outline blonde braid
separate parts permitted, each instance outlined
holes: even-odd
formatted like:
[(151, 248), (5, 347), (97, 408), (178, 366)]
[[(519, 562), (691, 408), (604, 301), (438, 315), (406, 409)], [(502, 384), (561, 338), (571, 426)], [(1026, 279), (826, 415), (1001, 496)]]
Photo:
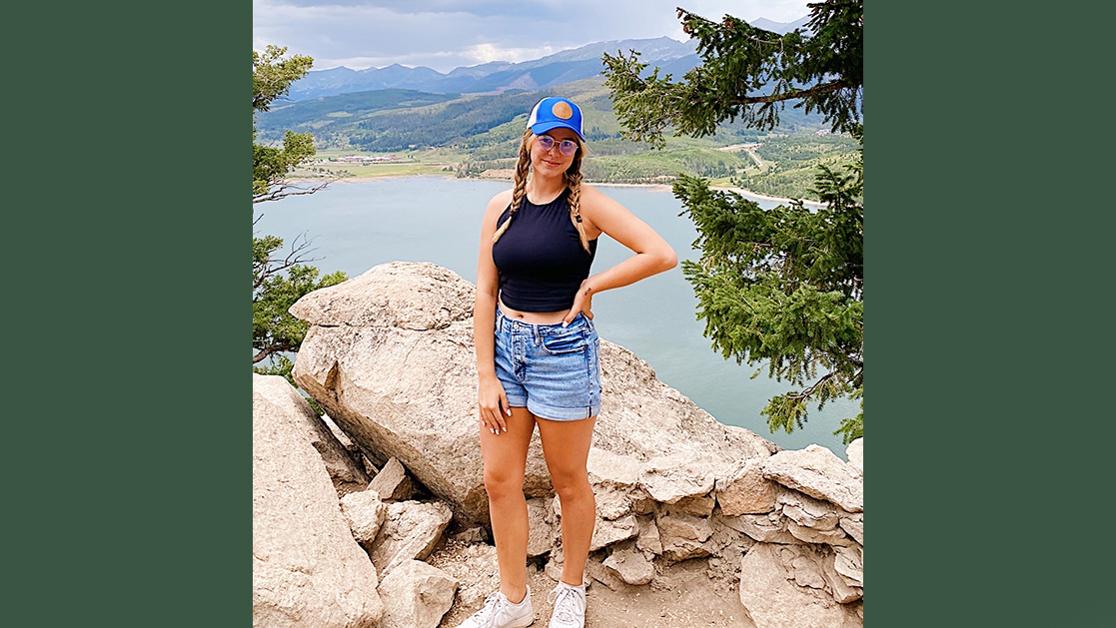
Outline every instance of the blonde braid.
[(514, 179), (513, 196), (507, 220), (497, 229), (493, 236), (492, 241), (494, 245), (508, 228), (513, 217), (522, 205), (522, 201), (526, 196), (526, 187), (530, 164), (530, 146), (529, 139), (534, 135), (528, 127), (521, 140)]
[(592, 254), (580, 212), (580, 199), (582, 175), (580, 169), (585, 148), (584, 144), (576, 139), (579, 148), (570, 167), (565, 174), (565, 180), (569, 190), (568, 203), (571, 221), (578, 232), (581, 243), (586, 252)]

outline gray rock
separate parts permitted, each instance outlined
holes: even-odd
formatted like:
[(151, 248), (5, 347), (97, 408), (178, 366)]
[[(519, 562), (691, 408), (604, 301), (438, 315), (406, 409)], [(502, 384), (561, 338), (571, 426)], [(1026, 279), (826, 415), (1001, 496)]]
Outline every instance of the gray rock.
[(835, 546), (842, 545), (851, 545), (855, 542), (848, 537), (841, 528), (836, 528), (829, 530), (820, 530), (799, 525), (794, 521), (789, 521), (787, 525), (787, 531), (794, 537), (805, 543), (818, 544), (826, 544)]
[(657, 456), (649, 460), (643, 469), (640, 479), (640, 486), (656, 501), (664, 503), (674, 503), (689, 497), (706, 495), (714, 489), (718, 467), (691, 452), (679, 451), (674, 453)]
[(253, 407), (252, 530), (253, 626), (374, 626), (383, 615), (383, 606), (376, 589), (378, 581), (375, 568), (353, 538), (339, 505), (337, 492), (319, 452), (309, 442), (307, 420), (316, 416), (283, 377), (253, 375)]
[(848, 459), (850, 465), (854, 467), (859, 474), (863, 475), (863, 437), (853, 440), (847, 447), (846, 452)]
[(863, 512), (863, 478), (851, 465), (847, 464), (826, 448), (809, 444), (804, 450), (780, 451), (764, 461), (763, 474), (766, 478), (816, 498), (831, 502), (850, 512)]
[(595, 499), (597, 516), (606, 520), (615, 520), (632, 513), (632, 502), (629, 491), (602, 483), (595, 487)]
[[(620, 579), (603, 569), (600, 561), (594, 559), (591, 553), (586, 562), (582, 580), (587, 589), (591, 588), (594, 580), (593, 573), (597, 574), (596, 580), (604, 583), (612, 589)], [(562, 549), (559, 547), (552, 551), (544, 568), (544, 572), (552, 581), (557, 582), (561, 580), (564, 564), (564, 555)]]
[(630, 547), (616, 549), (603, 562), (603, 566), (611, 571), (628, 585), (644, 585), (650, 583), (656, 574), (653, 564), (646, 558), (642, 552)]
[(710, 555), (708, 562), (709, 567), (708, 572), (709, 577), (718, 579), (722, 581), (736, 581), (738, 577), (738, 571), (743, 554), (756, 543), (752, 538), (724, 525), (721, 521), (719, 516), (712, 516), (709, 521), (713, 534), (702, 544)]
[(857, 513), (856, 515), (844, 516), (840, 518), (839, 525), (848, 535), (861, 545), (864, 543), (863, 528), (863, 513)]
[(661, 554), (663, 550), (660, 533), (653, 517), (637, 517), (639, 529), (636, 547), (642, 551), (655, 555)]
[(851, 585), (863, 587), (863, 558), (862, 547), (855, 546), (839, 547), (834, 548), (836, 555), (834, 563), (834, 567), (837, 573), (846, 578), (847, 582)]
[(438, 502), (426, 503), (415, 501), (387, 503), (387, 515), (378, 535), (372, 544), (370, 555), (373, 562), (378, 568), (381, 575), (386, 577), (394, 568), (406, 560), (426, 558), (441, 538), (442, 533), (450, 521), (453, 514), (446, 505)]
[(314, 412), (304, 397), (281, 376), (270, 376), (254, 375), (253, 388), (258, 388), (268, 399), (272, 400), (271, 411), (285, 413), (292, 427), (300, 431), (302, 439), (310, 443), (319, 454), (338, 494), (343, 495), (349, 492), (362, 490), (368, 481), (368, 476), (342, 443), (334, 434), (326, 422)]
[(611, 544), (637, 536), (639, 531), (635, 515), (629, 515), (615, 521), (598, 519), (592, 537), (590, 547), (591, 552), (605, 547)]
[(742, 515), (731, 517), (720, 515), (714, 515), (721, 524), (744, 534), (756, 541), (767, 543), (790, 544), (796, 544), (802, 542), (787, 531), (787, 519), (777, 512), (757, 515)]
[(348, 521), (354, 538), (366, 549), (371, 548), (387, 516), (387, 506), (375, 491), (368, 490), (346, 494), (341, 500), (342, 511)]
[(377, 492), (384, 501), (402, 501), (410, 499), (414, 496), (415, 490), (413, 484), (406, 474), (406, 470), (397, 458), (391, 457), (367, 487)]
[(479, 605), (488, 594), (499, 588), (500, 582), (496, 548), (486, 544), (471, 544), (451, 551), (444, 551), (445, 547), (433, 553), (429, 558), (432, 565), (437, 567), (458, 581), (457, 598), (459, 604), (466, 606)]
[(662, 557), (672, 561), (679, 561), (691, 558), (709, 555), (709, 550), (703, 544), (714, 533), (707, 518), (681, 514), (660, 514), (656, 520), (663, 548)]
[(443, 571), (418, 560), (407, 560), (398, 565), (380, 584), (379, 591), (385, 606), (382, 628), (436, 628), (445, 614), (452, 607), (457, 587), (457, 580)]
[(863, 598), (863, 590), (860, 586), (850, 585), (848, 579), (837, 572), (835, 568), (836, 553), (830, 553), (825, 556), (822, 563), (822, 572), (827, 584), (832, 592), (834, 599), (841, 604), (847, 604)]
[(716, 480), (716, 499), (724, 515), (731, 516), (746, 514), (760, 514), (772, 511), (775, 507), (779, 486), (763, 477), (763, 468), (762, 459), (745, 460), (740, 468), (729, 477)]
[(543, 498), (532, 498), (527, 501), (529, 534), (527, 552), (528, 557), (538, 556), (551, 551), (556, 544), (560, 530), (551, 524), (548, 509), (549, 501)]
[(695, 495), (683, 498), (676, 502), (671, 504), (665, 504), (660, 507), (662, 511), (669, 514), (678, 514), (702, 517), (707, 517), (711, 515), (716, 504), (715, 497), (711, 494), (706, 495)]
[(813, 528), (817, 530), (833, 530), (837, 526), (841, 514), (850, 514), (839, 509), (829, 502), (816, 499), (794, 491), (782, 489), (777, 499), (778, 504), (784, 516), (802, 526)]
[(459, 543), (474, 544), (487, 542), (488, 538), (488, 534), (484, 528), (480, 526), (474, 526), (460, 531), (453, 535), (453, 539)]
[(848, 628), (862, 625), (863, 621), (854, 611), (838, 603), (827, 589), (821, 564), (824, 557), (807, 546), (758, 543), (745, 554), (741, 563), (739, 590), (740, 599), (749, 617), (757, 628)]
[(603, 561), (590, 553), (586, 563), (586, 573), (589, 577), (582, 582), (590, 582), (595, 581), (600, 582), (609, 588), (615, 591), (622, 591), (626, 584), (614, 571), (604, 566)]

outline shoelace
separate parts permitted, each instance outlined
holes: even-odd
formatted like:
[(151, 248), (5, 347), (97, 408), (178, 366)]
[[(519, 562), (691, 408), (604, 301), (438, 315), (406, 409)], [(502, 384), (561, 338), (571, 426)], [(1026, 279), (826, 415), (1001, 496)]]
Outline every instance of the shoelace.
[(498, 591), (490, 594), (486, 599), (484, 606), (471, 618), (478, 622), (480, 626), (488, 626), (501, 605), (500, 592)]
[(548, 594), (548, 602), (554, 605), (555, 615), (560, 621), (571, 623), (579, 622), (584, 617), (584, 602), (579, 589), (559, 585)]

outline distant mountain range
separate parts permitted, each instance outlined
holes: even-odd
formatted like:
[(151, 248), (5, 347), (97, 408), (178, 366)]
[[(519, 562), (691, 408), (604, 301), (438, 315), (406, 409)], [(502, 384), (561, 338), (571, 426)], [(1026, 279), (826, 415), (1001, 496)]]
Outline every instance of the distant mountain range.
[[(516, 63), (497, 61), (466, 67), (459, 67), (445, 74), (424, 66), (411, 68), (396, 64), (381, 68), (358, 70), (342, 67), (310, 72), (307, 76), (293, 84), (286, 101), (301, 101), (356, 92), (391, 89), (413, 90), (434, 94), (452, 94), (498, 92), (509, 90), (536, 90), (597, 76), (603, 71), (602, 53), (635, 50), (641, 53), (640, 60), (661, 68), (662, 73), (680, 77), (701, 62), (696, 52), (696, 41), (681, 42), (667, 37), (649, 39), (631, 39), (593, 43), (533, 60)], [(762, 17), (752, 22), (754, 26), (782, 34), (804, 26), (808, 20), (807, 16), (790, 23), (777, 23)]]

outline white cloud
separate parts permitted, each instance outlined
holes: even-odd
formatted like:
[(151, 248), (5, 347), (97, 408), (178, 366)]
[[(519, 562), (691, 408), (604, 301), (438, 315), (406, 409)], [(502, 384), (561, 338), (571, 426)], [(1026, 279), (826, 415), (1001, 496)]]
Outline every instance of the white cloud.
[(471, 2), (448, 0), (382, 1), (338, 0), (317, 3), (309, 0), (253, 0), (253, 46), (260, 49), (268, 43), (286, 46), (291, 54), (305, 54), (315, 58), (315, 69), (344, 65), (355, 68), (380, 67), (393, 63), (428, 66), (445, 73), (455, 67), (497, 60), (522, 61), (597, 41), (666, 36), (686, 41), (674, 11), (678, 4), (696, 14), (716, 21), (726, 13), (751, 21), (761, 17), (786, 22), (807, 14), (806, 0), (702, 0), (691, 2), (683, 0), (553, 0), (529, 2), (502, 0)]
[(514, 63), (538, 58), (556, 53), (563, 49), (553, 46), (545, 46), (530, 48), (505, 48), (493, 43), (483, 43), (470, 46), (463, 51), (464, 56), (472, 59), (477, 63), (485, 63), (495, 61), (506, 61)]

